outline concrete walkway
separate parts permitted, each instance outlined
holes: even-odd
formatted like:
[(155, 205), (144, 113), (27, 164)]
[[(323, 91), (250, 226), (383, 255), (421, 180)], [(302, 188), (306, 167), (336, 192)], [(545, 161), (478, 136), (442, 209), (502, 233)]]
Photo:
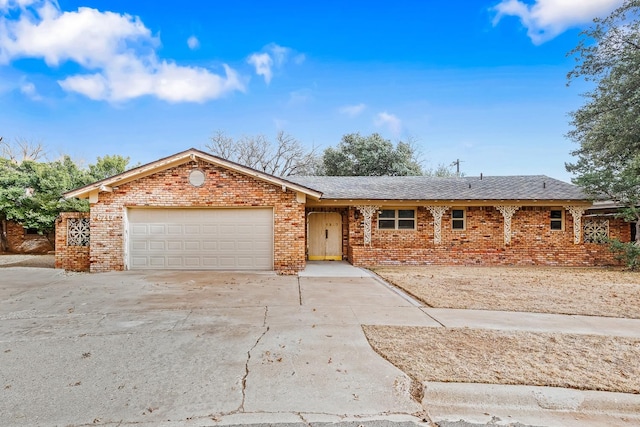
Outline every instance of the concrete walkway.
[(372, 277), (372, 273), (365, 269), (356, 267), (345, 261), (307, 261), (305, 270), (298, 273), (299, 277), (340, 277), (344, 278), (359, 277)]
[(497, 311), (435, 308), (423, 307), (423, 311), (442, 326), (450, 328), (472, 328), (510, 330), (518, 330), (538, 332), (555, 332), (581, 334), (588, 334), (640, 338), (640, 319), (633, 319), (574, 315)]

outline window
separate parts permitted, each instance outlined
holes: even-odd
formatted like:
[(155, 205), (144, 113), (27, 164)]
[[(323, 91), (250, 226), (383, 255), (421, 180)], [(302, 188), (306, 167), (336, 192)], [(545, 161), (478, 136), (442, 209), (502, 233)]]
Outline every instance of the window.
[(562, 230), (564, 229), (563, 222), (564, 217), (563, 212), (563, 210), (559, 210), (553, 209), (550, 212), (550, 226), (551, 230)]
[(452, 209), (451, 213), (452, 223), (452, 230), (466, 230), (466, 211), (463, 209)]
[(378, 211), (378, 229), (385, 230), (415, 230), (415, 209), (386, 209)]

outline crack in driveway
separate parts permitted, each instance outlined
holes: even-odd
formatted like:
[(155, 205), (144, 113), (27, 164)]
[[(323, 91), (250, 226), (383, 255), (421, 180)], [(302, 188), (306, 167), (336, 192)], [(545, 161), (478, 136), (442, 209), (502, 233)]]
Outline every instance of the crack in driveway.
[[(268, 325), (260, 336), (259, 336), (254, 344), (247, 352), (247, 358), (245, 364), (245, 373), (242, 379), (242, 399), (241, 403), (239, 407), (235, 412), (244, 412), (244, 408), (246, 397), (246, 389), (248, 376), (250, 372), (249, 368), (249, 364), (251, 359), (251, 353), (258, 345), (262, 339), (270, 329)], [(266, 310), (265, 312), (265, 320), (266, 318)]]

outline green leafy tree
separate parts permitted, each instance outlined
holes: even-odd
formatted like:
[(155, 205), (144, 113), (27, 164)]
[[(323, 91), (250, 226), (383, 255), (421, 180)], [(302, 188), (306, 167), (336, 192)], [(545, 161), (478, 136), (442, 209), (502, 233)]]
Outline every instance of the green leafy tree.
[(97, 163), (89, 165), (89, 175), (95, 182), (121, 173), (127, 170), (130, 159), (129, 157), (124, 157), (120, 155), (106, 155), (103, 157), (97, 157)]
[(636, 239), (640, 239), (640, 212), (638, 208), (640, 191), (640, 0), (628, 0), (606, 18), (594, 20), (594, 24), (582, 33), (578, 45), (569, 53), (575, 56), (578, 65), (568, 74), (569, 84), (578, 77), (594, 84), (593, 89), (584, 94), (586, 101), (583, 106), (570, 114), (572, 128), (567, 136), (581, 146), (570, 154), (577, 157), (575, 162), (566, 164), (567, 170), (575, 174), (574, 183), (580, 186), (594, 199), (607, 198), (626, 206), (620, 214), (628, 221), (636, 221)]
[(422, 175), (423, 172), (414, 147), (411, 143), (399, 142), (395, 145), (390, 141), (375, 133), (365, 137), (357, 133), (345, 134), (336, 148), (330, 147), (325, 150), (323, 156), (324, 174), (331, 176), (397, 176)]
[(5, 220), (14, 220), (26, 228), (38, 230), (41, 234), (53, 230), (55, 219), (61, 211), (88, 211), (87, 201), (61, 199), (63, 193), (73, 188), (86, 184), (92, 180), (86, 172), (79, 169), (67, 155), (62, 159), (54, 162), (42, 163), (30, 160), (16, 163), (6, 159), (0, 159), (0, 219)]
[[(30, 159), (19, 161), (14, 157), (0, 157), (0, 220), (3, 224), (3, 231), (6, 227), (3, 222), (10, 220), (20, 223), (23, 227), (36, 230), (44, 235), (53, 230), (56, 218), (62, 211), (89, 211), (89, 206), (87, 200), (69, 199), (61, 198), (64, 192), (125, 171), (130, 159), (117, 155), (108, 155), (103, 157), (98, 157), (96, 163), (89, 165), (88, 169), (82, 169), (67, 155), (54, 162), (41, 162)], [(2, 248), (7, 247), (2, 235)]]

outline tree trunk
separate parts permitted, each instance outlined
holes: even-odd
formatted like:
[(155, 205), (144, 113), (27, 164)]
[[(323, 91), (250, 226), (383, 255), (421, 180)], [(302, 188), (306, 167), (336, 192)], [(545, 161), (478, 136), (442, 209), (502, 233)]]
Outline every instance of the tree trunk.
[(1, 222), (0, 237), (0, 252), (6, 252), (7, 246), (7, 228), (6, 219), (3, 218)]

